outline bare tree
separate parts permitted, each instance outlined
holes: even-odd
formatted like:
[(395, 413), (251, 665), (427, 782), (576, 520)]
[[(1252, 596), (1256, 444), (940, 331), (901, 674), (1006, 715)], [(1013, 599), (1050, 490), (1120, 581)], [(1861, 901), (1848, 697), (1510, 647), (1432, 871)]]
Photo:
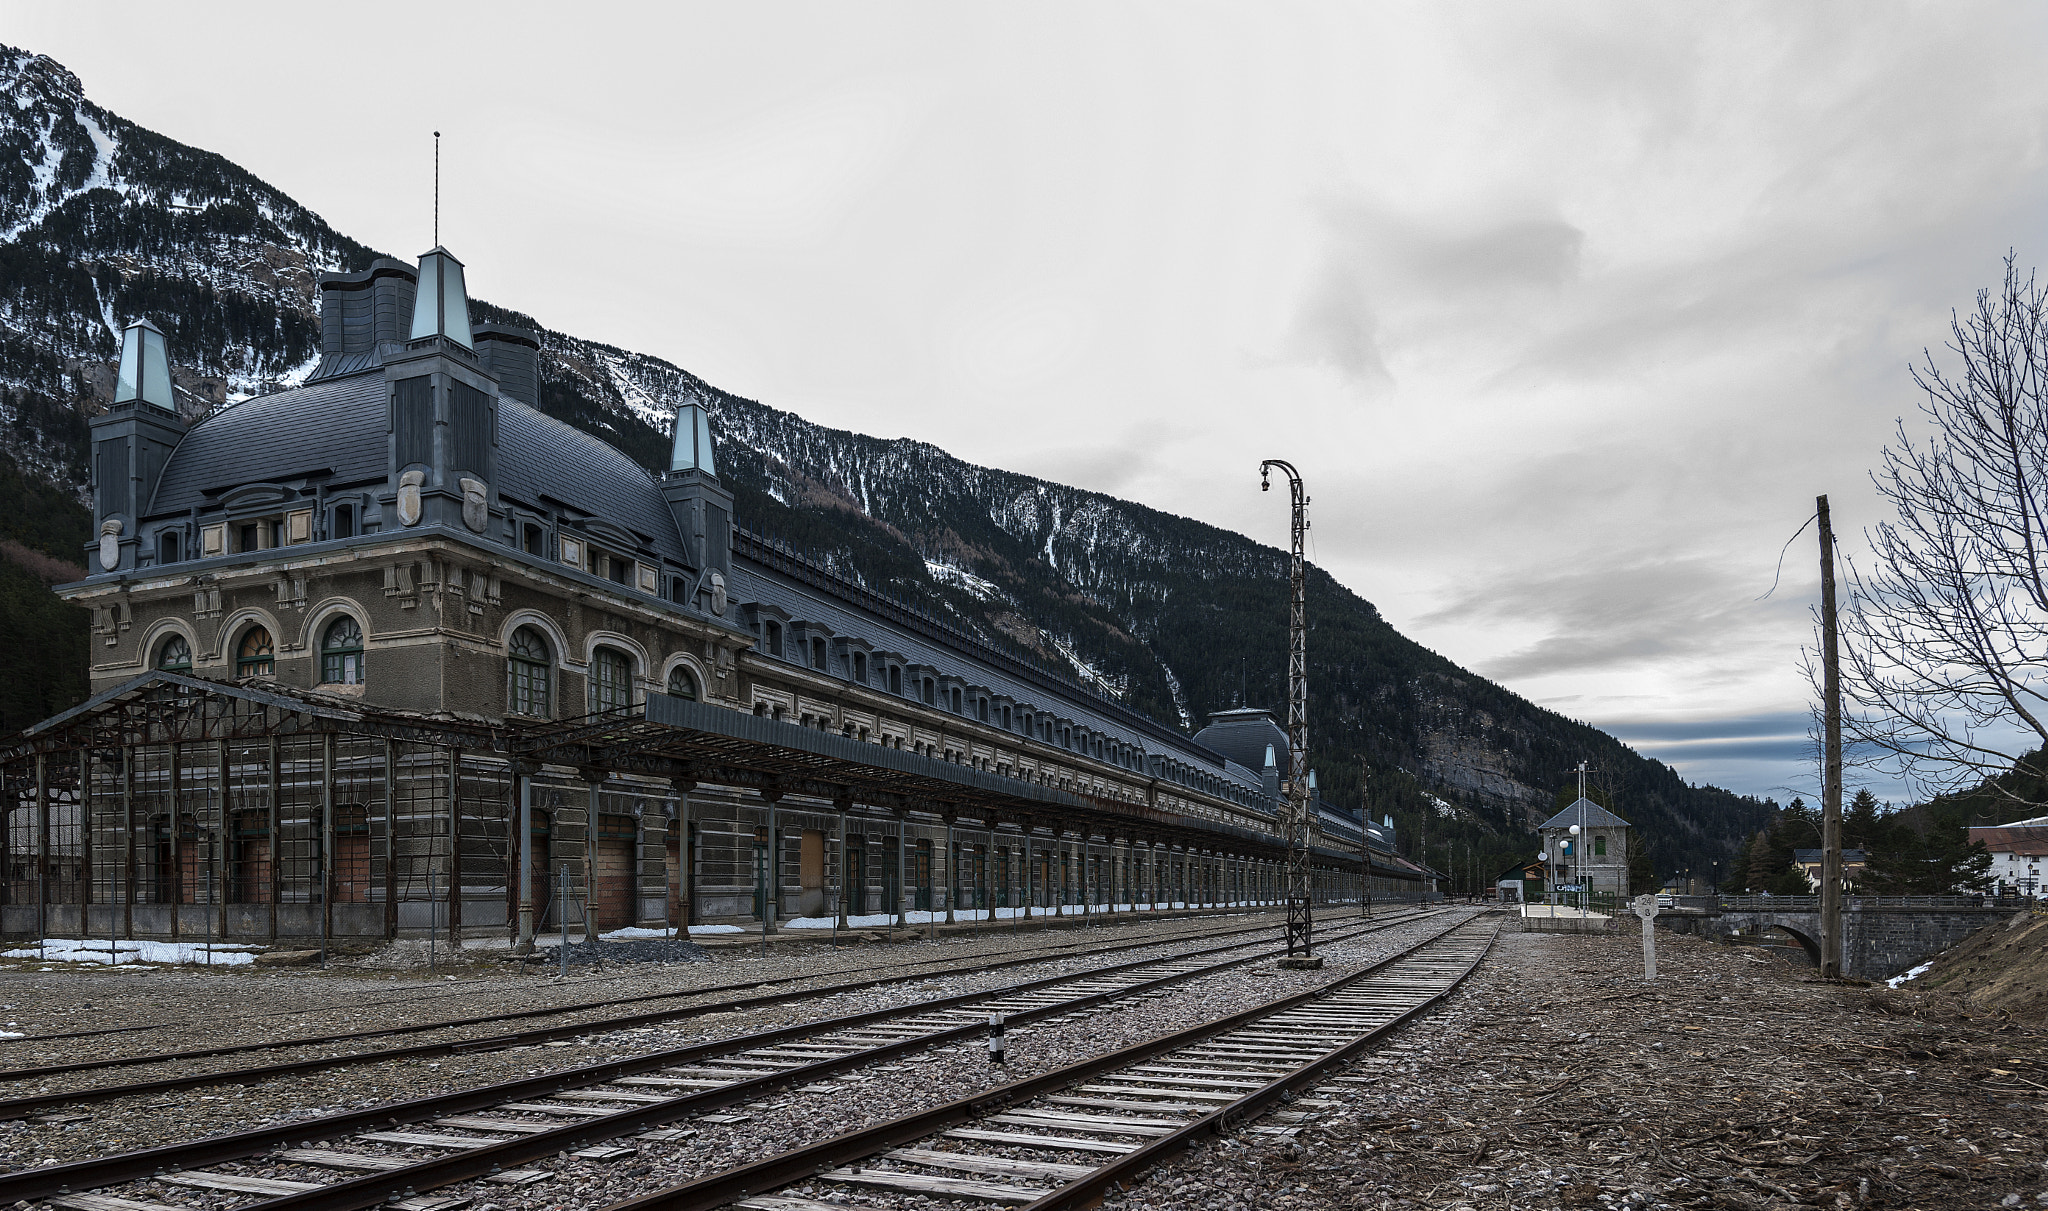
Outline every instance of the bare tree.
[[(1952, 316), (1946, 368), (1930, 350), (1912, 374), (1925, 397), (1920, 409), (1930, 431), (1916, 438), (1903, 419), (1872, 480), (1897, 517), (1869, 533), (1875, 563), (1866, 576), (1851, 566), (1840, 619), (1844, 666), (1845, 732), (1854, 748), (1933, 791), (1961, 789), (2013, 770), (2039, 778), (2048, 741), (2048, 290), (2021, 273), (2008, 253), (2001, 289), (1979, 291), (1974, 311)], [(1818, 671), (1810, 652), (1807, 671), (1818, 689)]]

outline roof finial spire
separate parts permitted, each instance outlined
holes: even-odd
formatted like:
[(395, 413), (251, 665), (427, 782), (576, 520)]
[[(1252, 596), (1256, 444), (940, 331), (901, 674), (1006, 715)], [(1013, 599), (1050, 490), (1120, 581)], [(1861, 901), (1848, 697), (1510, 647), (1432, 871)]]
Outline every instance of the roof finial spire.
[(433, 244), (437, 248), (440, 244), (438, 232), (440, 182), (440, 145), (441, 133), (437, 129), (433, 132), (434, 142), (434, 165), (433, 232)]

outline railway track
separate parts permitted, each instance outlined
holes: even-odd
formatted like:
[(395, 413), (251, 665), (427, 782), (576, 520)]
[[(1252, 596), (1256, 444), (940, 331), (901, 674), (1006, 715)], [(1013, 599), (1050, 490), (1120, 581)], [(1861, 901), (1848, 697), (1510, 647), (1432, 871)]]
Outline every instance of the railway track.
[(1312, 991), (1017, 1083), (614, 1205), (606, 1211), (701, 1211), (735, 1204), (750, 1211), (836, 1211), (913, 1195), (978, 1206), (1054, 1211), (1093, 1205), (1205, 1136), (1225, 1135), (1287, 1100), (1447, 996), (1478, 966), (1500, 930), (1500, 921), (1479, 917), (1446, 931), (1403, 954)]
[[(958, 956), (946, 955), (879, 964), (867, 961), (832, 971), (741, 981), (703, 987), (687, 993), (658, 993), (606, 999), (563, 1008), (545, 1008), (426, 1023), (383, 1027), (372, 1030), (207, 1050), (204, 1054), (217, 1055), (334, 1040), (383, 1037), (474, 1022), (506, 1020), (595, 1007), (637, 1003), (674, 996), (699, 995), (778, 986), (858, 971), (876, 972), (942, 965)], [(209, 1028), (281, 1017), (306, 1016), (392, 1006), (411, 1007), (433, 1000), (474, 995), (503, 987), (497, 979), (472, 979), (433, 986), (433, 992), (374, 1001), (329, 1003), (205, 1021)], [(1208, 928), (1213, 916), (1177, 916), (1139, 917), (1117, 920), (1070, 918), (1067, 928), (1087, 930), (1096, 925), (1180, 924), (1192, 926), (1157, 935), (1152, 942), (1131, 942), (1127, 948), (1169, 943), (1190, 936), (1216, 937), (1257, 930), (1261, 925), (1221, 931)], [(202, 1025), (191, 1018), (0, 1038), (0, 1050), (92, 1037), (141, 1033)], [(1053, 958), (1063, 953), (1111, 953), (1116, 948), (1071, 938), (1022, 951), (1013, 949), (1002, 953), (1013, 957), (1024, 953)], [(585, 975), (548, 983), (550, 989), (646, 977), (643, 970), (601, 975)], [(75, 1069), (49, 1066), (0, 1071), (0, 1081)], [(145, 1063), (164, 1058), (161, 1054), (101, 1062)], [(1248, 906), (1231, 915), (1264, 916), (1273, 910)], [(982, 940), (973, 934), (955, 936), (968, 946)]]
[[(692, 1017), (784, 1005), (794, 1000), (817, 998), (945, 976), (973, 975), (1084, 955), (1105, 955), (1172, 945), (1186, 938), (1174, 935), (1091, 947), (1083, 941), (972, 965), (948, 965), (946, 956), (887, 966), (917, 970), (720, 1001), (696, 1001), (688, 1005), (565, 1023), (504, 1034), (475, 1036), (396, 1047), (386, 1047), (129, 1083), (0, 1099), (0, 1121), (29, 1117), (62, 1106), (225, 1083), (244, 1083), (347, 1066), (529, 1046), (596, 1033), (654, 1025)], [(0, 1083), (40, 1080), (65, 1074), (315, 1047), (329, 1047), (382, 1038), (589, 1012), (621, 1006), (812, 981), (816, 976), (797, 976), (761, 981), (747, 981), (686, 991), (644, 994), (577, 1005), (537, 1008), (310, 1037), (97, 1059), (0, 1071)], [(1202, 933), (1210, 939), (1252, 935), (1275, 928), (1269, 922)], [(1416, 914), (1381, 919), (1395, 924)]]
[[(35, 1199), (76, 1211), (142, 1211), (164, 1206), (104, 1191), (141, 1180), (213, 1193), (270, 1196), (258, 1206), (284, 1208), (393, 1206), (401, 1211), (450, 1211), (468, 1200), (415, 1192), (478, 1178), (514, 1185), (544, 1179), (550, 1174), (521, 1166), (559, 1151), (600, 1158), (629, 1152), (633, 1146), (603, 1143), (652, 1128), (656, 1139), (689, 1133), (668, 1124), (933, 1047), (980, 1039), (993, 1012), (1021, 1025), (1100, 1007), (1114, 1001), (1164, 993), (1168, 987), (1281, 953), (1271, 943), (1239, 942), (890, 1008), (873, 1010), (482, 1087), (96, 1159), (0, 1176), (0, 1205)], [(318, 1183), (204, 1169), (247, 1158), (345, 1175), (338, 1182)], [(1368, 933), (1433, 914), (1416, 914), (1328, 932), (1332, 940)], [(429, 1159), (389, 1154), (391, 1147), (445, 1152)]]

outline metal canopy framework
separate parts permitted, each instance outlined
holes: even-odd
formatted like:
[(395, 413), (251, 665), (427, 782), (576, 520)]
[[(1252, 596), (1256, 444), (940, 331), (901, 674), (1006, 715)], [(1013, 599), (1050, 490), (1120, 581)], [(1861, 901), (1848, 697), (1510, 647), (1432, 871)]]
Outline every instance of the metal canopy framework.
[[(624, 774), (801, 796), (899, 813), (979, 820), (987, 826), (1140, 834), (1204, 845), (1228, 844), (1250, 855), (1280, 856), (1286, 849), (1273, 835), (1136, 802), (1096, 797), (654, 692), (629, 709), (542, 724), (490, 724), (389, 710), (334, 696), (269, 685), (219, 682), (180, 673), (153, 670), (19, 734), (0, 751), (0, 771), (9, 794), (33, 793), (40, 757), (52, 790), (74, 782), (80, 754), (111, 756), (127, 746), (258, 740), (281, 736), (351, 735), (448, 746), (501, 758), (517, 768), (571, 767), (593, 774)], [(1315, 858), (1338, 870), (1358, 870), (1358, 855), (1317, 848)]]

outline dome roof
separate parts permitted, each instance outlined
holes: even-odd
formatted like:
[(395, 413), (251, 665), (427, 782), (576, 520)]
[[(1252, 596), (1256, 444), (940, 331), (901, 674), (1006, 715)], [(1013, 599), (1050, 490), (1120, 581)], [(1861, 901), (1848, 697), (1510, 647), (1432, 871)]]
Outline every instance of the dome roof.
[(1210, 713), (1210, 724), (1195, 735), (1194, 740), (1256, 773), (1264, 769), (1266, 745), (1273, 745), (1276, 765), (1284, 771), (1288, 765), (1289, 744), (1287, 734), (1275, 721), (1270, 712), (1262, 708), (1245, 708)]
[[(148, 513), (154, 515), (211, 508), (226, 490), (253, 483), (287, 483), (312, 478), (335, 488), (385, 483), (388, 472), (388, 387), (382, 369), (251, 399), (221, 410), (191, 428), (167, 461)], [(614, 447), (502, 394), (498, 401), (498, 494), (529, 506), (605, 520), (637, 535), (652, 551), (679, 563), (688, 563), (675, 520), (652, 473)]]

